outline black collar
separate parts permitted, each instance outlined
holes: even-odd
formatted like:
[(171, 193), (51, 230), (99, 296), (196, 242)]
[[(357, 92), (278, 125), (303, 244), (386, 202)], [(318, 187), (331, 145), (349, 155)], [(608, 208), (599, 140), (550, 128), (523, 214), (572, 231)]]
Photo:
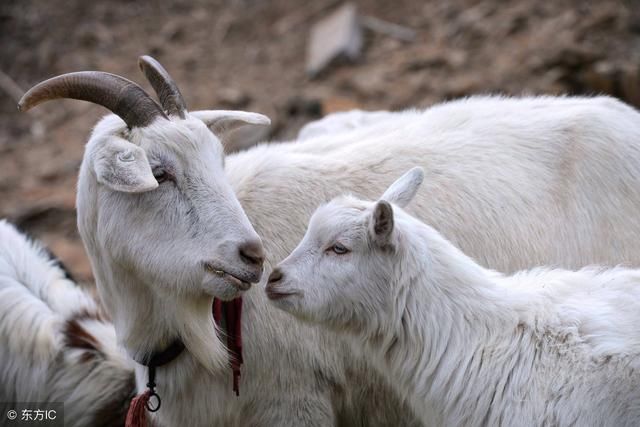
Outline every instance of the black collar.
[[(161, 351), (157, 351), (146, 355), (140, 360), (135, 361), (148, 368), (148, 375), (147, 390), (132, 401), (127, 416), (127, 425), (129, 425), (129, 418), (133, 419), (144, 414), (144, 407), (151, 412), (159, 411), (161, 404), (160, 396), (155, 391), (156, 385), (155, 380), (156, 368), (167, 364), (173, 361), (185, 350), (185, 346), (180, 338), (176, 338), (168, 347)], [(240, 329), (240, 322), (242, 299), (238, 298), (232, 304), (215, 299), (212, 309), (214, 320), (227, 334), (233, 375), (233, 389), (236, 395), (239, 396), (239, 385), (240, 367), (242, 363), (242, 351)], [(151, 400), (154, 396), (157, 400), (155, 403)], [(230, 326), (233, 331), (228, 331)]]
[(157, 367), (165, 365), (171, 362), (177, 358), (183, 351), (185, 347), (184, 343), (179, 339), (181, 338), (176, 338), (168, 347), (161, 351), (157, 351), (147, 355), (141, 360), (136, 360), (139, 364), (149, 367)]
[[(182, 353), (185, 348), (184, 343), (177, 337), (167, 348), (161, 351), (150, 353), (141, 360), (136, 362), (148, 367), (148, 381), (146, 385), (148, 389), (141, 397), (141, 402), (149, 412), (155, 412), (159, 410), (161, 405), (161, 401), (160, 397), (155, 390), (156, 385), (155, 381), (156, 367), (165, 365), (176, 359)], [(132, 412), (131, 408), (137, 405), (132, 402), (129, 412)], [(158, 400), (155, 403), (151, 401), (152, 396)], [(133, 409), (133, 414), (137, 411)], [(128, 413), (127, 419), (130, 417)], [(128, 420), (126, 425), (129, 425)]]

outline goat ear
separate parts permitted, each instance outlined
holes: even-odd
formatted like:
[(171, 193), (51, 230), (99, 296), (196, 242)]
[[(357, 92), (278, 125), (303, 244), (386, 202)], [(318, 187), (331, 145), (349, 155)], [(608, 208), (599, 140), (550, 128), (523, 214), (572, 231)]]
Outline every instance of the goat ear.
[(241, 111), (225, 110), (203, 110), (190, 112), (190, 115), (203, 121), (211, 130), (216, 136), (221, 136), (242, 126), (247, 125), (269, 126), (272, 122), (267, 116), (257, 113)]
[(129, 142), (119, 138), (112, 137), (100, 144), (94, 153), (93, 158), (94, 167), (98, 182), (116, 191), (131, 193), (137, 193), (149, 191), (158, 187), (158, 183), (154, 177), (144, 150)]
[(387, 201), (381, 200), (376, 203), (376, 204), (373, 210), (372, 217), (370, 223), (370, 231), (373, 241), (380, 246), (386, 246), (390, 241), (390, 240), (394, 225), (394, 218), (392, 206)]
[(381, 199), (397, 205), (403, 209), (413, 199), (424, 179), (424, 173), (422, 167), (414, 167), (404, 174), (388, 187), (382, 196)]

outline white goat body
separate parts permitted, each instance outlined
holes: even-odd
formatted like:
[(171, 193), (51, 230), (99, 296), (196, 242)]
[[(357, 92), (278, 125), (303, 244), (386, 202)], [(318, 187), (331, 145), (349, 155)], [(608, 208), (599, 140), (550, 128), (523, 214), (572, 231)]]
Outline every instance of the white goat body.
[(135, 391), (133, 364), (117, 346), (113, 325), (101, 315), (92, 296), (66, 277), (63, 270), (38, 243), (30, 241), (7, 222), (0, 221), (0, 402), (64, 402), (65, 426), (105, 426), (122, 424), (129, 401)]
[[(406, 187), (388, 190), (378, 204), (342, 197), (320, 208), (313, 217), (306, 235), (294, 252), (279, 265), (277, 277), (271, 279), (267, 289), (278, 306), (301, 317), (355, 335), (357, 343), (365, 342), (363, 354), (375, 363), (400, 395), (407, 399), (422, 421), (436, 425), (591, 425), (632, 426), (640, 423), (640, 270), (587, 268), (576, 271), (539, 268), (506, 276), (481, 267), (442, 237), (438, 232), (385, 201), (405, 205), (415, 193), (420, 179), (406, 179), (415, 169), (397, 181)], [(340, 254), (322, 251), (340, 241)]]
[[(626, 262), (640, 266), (640, 223), (634, 219), (640, 205), (640, 120), (638, 112), (611, 98), (473, 98), (439, 105), (424, 111), (393, 112), (394, 119), (341, 133), (320, 135), (297, 144), (263, 145), (227, 158), (227, 175), (249, 219), (261, 237), (271, 264), (287, 256), (302, 236), (314, 208), (342, 192), (352, 192), (365, 197), (375, 197), (399, 174), (417, 163), (426, 170), (425, 188), (410, 209), (486, 266), (510, 272), (542, 264), (575, 268), (592, 263), (611, 264)], [(182, 381), (172, 380), (171, 395), (175, 402), (164, 415), (170, 424), (194, 415), (192, 401), (180, 397), (197, 386), (201, 397), (197, 424), (202, 425), (213, 421), (229, 425), (248, 423), (314, 425), (329, 424), (341, 406), (362, 405), (362, 394), (372, 399), (361, 413), (372, 413), (369, 423), (382, 425), (395, 423), (384, 395), (368, 369), (359, 362), (360, 358), (329, 334), (293, 322), (269, 306), (259, 288), (246, 292), (243, 328), (245, 355), (240, 398), (231, 395), (228, 376), (206, 379), (198, 368)], [(221, 387), (214, 400), (205, 396), (214, 384)], [(289, 410), (303, 415), (297, 420), (291, 419)], [(249, 414), (238, 408), (260, 408)], [(351, 406), (345, 413), (359, 413)]]
[[(393, 178), (416, 163), (425, 168), (427, 189), (411, 210), (485, 265), (508, 272), (542, 263), (574, 267), (592, 263), (640, 262), (639, 223), (633, 220), (640, 204), (640, 151), (634, 142), (640, 138), (640, 114), (612, 98), (473, 98), (439, 105), (422, 112), (387, 113), (383, 121), (358, 119), (362, 126), (332, 135), (318, 131), (304, 142), (264, 145), (226, 158), (226, 178), (222, 171), (223, 152), (219, 142), (204, 126), (226, 116), (241, 123), (257, 117), (203, 112), (185, 113), (185, 120), (155, 112), (155, 122), (129, 127), (115, 115), (105, 118), (95, 129), (87, 146), (78, 184), (78, 226), (93, 267), (101, 297), (112, 315), (118, 338), (132, 357), (160, 349), (180, 335), (188, 350), (171, 364), (159, 368), (156, 380), (163, 403), (155, 418), (160, 425), (226, 425), (303, 426), (360, 423), (397, 425), (399, 408), (367, 364), (332, 334), (295, 322), (269, 304), (258, 286), (245, 293), (243, 313), (244, 360), (239, 397), (233, 395), (226, 354), (211, 320), (212, 296), (230, 298), (239, 291), (227, 274), (217, 277), (201, 267), (207, 259), (223, 259), (228, 269), (238, 268), (243, 261), (236, 249), (243, 242), (256, 241), (254, 229), (261, 236), (270, 266), (285, 257), (303, 235), (308, 219), (317, 205), (347, 191), (371, 198), (381, 192)], [(257, 277), (255, 265), (244, 264), (243, 278)], [(136, 368), (140, 391), (146, 382), (146, 368)], [(252, 226), (239, 208), (238, 199)], [(121, 112), (131, 123), (136, 119)]]

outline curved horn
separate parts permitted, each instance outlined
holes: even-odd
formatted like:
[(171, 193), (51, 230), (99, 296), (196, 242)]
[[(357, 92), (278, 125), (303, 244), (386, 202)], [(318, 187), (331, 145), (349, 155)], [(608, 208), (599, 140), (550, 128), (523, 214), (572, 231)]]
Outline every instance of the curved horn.
[(169, 115), (176, 115), (184, 120), (187, 109), (186, 104), (182, 95), (175, 82), (163, 66), (156, 60), (150, 56), (145, 55), (140, 57), (138, 63), (140, 68), (158, 96), (162, 106)]
[(105, 107), (123, 119), (129, 128), (147, 126), (159, 116), (167, 118), (159, 105), (137, 84), (122, 77), (110, 73), (94, 71), (84, 71), (65, 74), (51, 78), (38, 84), (25, 93), (19, 102), (18, 107), (19, 111), (26, 111), (43, 102), (54, 99), (67, 98), (88, 101)]

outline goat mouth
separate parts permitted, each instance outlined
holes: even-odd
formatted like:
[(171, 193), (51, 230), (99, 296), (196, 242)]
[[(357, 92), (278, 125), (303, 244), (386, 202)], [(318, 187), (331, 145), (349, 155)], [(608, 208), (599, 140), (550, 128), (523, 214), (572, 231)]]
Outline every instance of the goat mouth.
[(244, 281), (237, 277), (228, 273), (224, 272), (225, 273), (222, 277), (226, 278), (228, 281), (232, 283), (232, 285), (239, 289), (239, 290), (244, 291), (248, 290), (251, 287), (251, 283), (249, 282)]
[(244, 291), (248, 290), (251, 286), (250, 282), (242, 280), (242, 279), (224, 270), (219, 269), (208, 263), (206, 263), (205, 268), (208, 272), (213, 274), (225, 280), (230, 283), (239, 290)]

